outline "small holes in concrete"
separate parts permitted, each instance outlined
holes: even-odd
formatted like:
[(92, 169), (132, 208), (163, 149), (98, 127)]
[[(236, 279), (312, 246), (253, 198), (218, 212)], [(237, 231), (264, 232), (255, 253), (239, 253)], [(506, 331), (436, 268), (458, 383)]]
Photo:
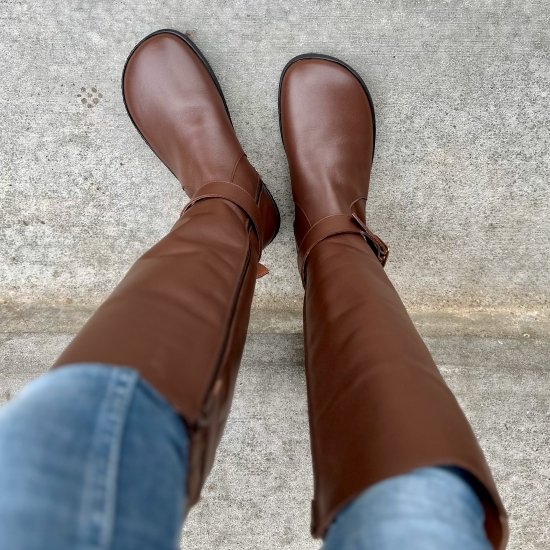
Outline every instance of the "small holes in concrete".
[(85, 86), (80, 88), (81, 93), (77, 94), (77, 98), (80, 98), (81, 103), (88, 108), (92, 108), (98, 105), (100, 101), (103, 97), (102, 93), (98, 91), (97, 87), (92, 87), (88, 89)]

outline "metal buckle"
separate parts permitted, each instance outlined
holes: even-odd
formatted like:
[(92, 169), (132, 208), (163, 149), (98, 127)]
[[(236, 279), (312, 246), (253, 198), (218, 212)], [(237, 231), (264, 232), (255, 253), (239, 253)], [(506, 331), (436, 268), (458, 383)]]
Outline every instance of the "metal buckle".
[(362, 230), (361, 234), (370, 247), (375, 253), (382, 266), (384, 267), (387, 261), (389, 254), (389, 248), (377, 235), (373, 233), (361, 219), (354, 213), (352, 216), (353, 220), (357, 223)]

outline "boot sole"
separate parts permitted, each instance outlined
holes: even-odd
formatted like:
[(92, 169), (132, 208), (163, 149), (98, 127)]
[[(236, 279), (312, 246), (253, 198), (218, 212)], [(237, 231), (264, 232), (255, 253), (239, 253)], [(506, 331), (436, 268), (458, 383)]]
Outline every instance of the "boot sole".
[(287, 63), (282, 72), (279, 83), (278, 102), (279, 124), (281, 139), (283, 143), (283, 147), (285, 146), (282, 128), (281, 113), (281, 94), (284, 77), (288, 69), (296, 62), (305, 59), (318, 59), (333, 62), (347, 69), (358, 81), (361, 85), (367, 97), (371, 109), (373, 124), (373, 150), (372, 155), (374, 159), (376, 135), (376, 124), (374, 104), (369, 90), (362, 78), (353, 68), (343, 61), (337, 58), (324, 54), (310, 53), (306, 53), (294, 57)]
[[(232, 126), (233, 125), (230, 113), (225, 98), (218, 80), (214, 72), (205, 57), (195, 43), (186, 35), (174, 29), (160, 29), (148, 35), (136, 44), (127, 58), (122, 72), (121, 87), (123, 101), (127, 113), (132, 123), (139, 134), (153, 152), (170, 171), (176, 177), (172, 170), (158, 155), (144, 136), (135, 122), (129, 110), (126, 102), (124, 86), (124, 77), (129, 61), (137, 49), (145, 42), (151, 38), (160, 34), (171, 34), (179, 38), (187, 44), (203, 64), (213, 81), (220, 95), (227, 115)], [(281, 220), (278, 207), (271, 193), (263, 181), (260, 178), (261, 186), (261, 191), (265, 192), (272, 204), (276, 215), (276, 229), (272, 237), (265, 245), (266, 246), (271, 243), (279, 232)]]

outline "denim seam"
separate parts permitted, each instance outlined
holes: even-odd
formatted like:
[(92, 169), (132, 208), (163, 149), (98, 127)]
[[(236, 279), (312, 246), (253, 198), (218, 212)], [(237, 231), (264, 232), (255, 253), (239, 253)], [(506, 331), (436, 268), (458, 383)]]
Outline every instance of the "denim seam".
[(99, 409), (91, 446), (88, 454), (78, 529), (79, 548), (89, 550), (106, 550), (110, 548), (114, 531), (117, 494), (117, 481), (123, 435), (129, 409), (134, 396), (138, 378), (138, 374), (129, 369), (109, 367), (108, 381), (106, 386), (104, 398)]

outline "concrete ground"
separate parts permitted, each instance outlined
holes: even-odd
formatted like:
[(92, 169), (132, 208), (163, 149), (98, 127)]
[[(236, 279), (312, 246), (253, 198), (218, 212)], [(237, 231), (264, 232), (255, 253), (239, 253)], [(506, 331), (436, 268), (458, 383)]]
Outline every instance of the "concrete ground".
[(208, 58), (220, 80), (245, 150), (280, 204), (283, 218), (282, 232), (264, 256), (272, 275), (258, 284), (257, 306), (287, 308), (299, 303), (301, 290), (295, 264), (291, 229), (292, 213), (288, 171), (278, 129), (277, 87), (281, 69), (294, 54), (317, 50), (343, 58), (361, 73), (371, 89), (377, 113), (378, 139), (368, 210), (368, 222), (391, 246), (388, 272), (411, 307), (548, 308), (550, 239), (548, 220), (550, 212), (550, 11), (546, 0), (382, 2), (340, 0), (294, 1), (152, 1), (19, 0), (1, 3), (0, 156), (1, 184), (0, 297), (8, 301), (96, 303), (113, 287), (136, 256), (162, 236), (179, 213), (184, 198), (175, 179), (143, 142), (127, 117), (119, 92), (123, 63), (134, 44), (151, 31), (168, 26), (190, 33)]
[[(256, 311), (253, 316), (232, 410), (213, 471), (204, 489), (202, 501), (192, 511), (185, 526), (181, 548), (193, 550), (221, 550), (282, 548), (304, 550), (319, 548), (320, 544), (309, 537), (310, 498), (312, 489), (300, 315), (283, 312)], [(549, 322), (529, 316), (497, 316), (484, 314), (454, 315), (429, 313), (413, 315), (414, 321), (427, 342), (444, 376), (463, 407), (483, 447), (510, 516), (511, 536), (509, 550), (542, 550), (550, 547), (549, 513), (550, 509), (550, 415)], [(3, 330), (0, 334), (0, 403), (9, 400), (24, 384), (44, 373), (91, 311), (75, 309), (55, 310), (30, 307), (5, 310)]]
[(377, 113), (378, 139), (367, 215), (370, 224), (392, 248), (387, 270), (468, 415), (482, 443), (511, 516), (511, 549), (524, 550), (550, 548), (550, 304), (550, 11), (547, 0), (386, 1), (316, 0), (199, 1), (15, 0), (0, 3), (0, 398), (5, 402), (29, 380), (43, 372), (87, 316), (117, 282), (135, 258), (166, 233), (186, 200), (170, 173), (147, 148), (127, 118), (120, 96), (120, 77), (125, 58), (135, 43), (153, 30), (169, 26), (189, 33), (206, 55), (219, 78), (243, 146), (281, 206), (282, 232), (263, 257), (272, 274), (258, 282), (253, 320), (232, 414), (202, 503), (191, 512), (182, 547), (194, 549), (318, 548), (308, 537), (310, 474), (299, 315), (302, 292), (295, 264), (288, 171), (278, 132), (277, 87), (280, 71), (292, 55), (315, 50), (343, 58), (361, 73), (371, 89)]

